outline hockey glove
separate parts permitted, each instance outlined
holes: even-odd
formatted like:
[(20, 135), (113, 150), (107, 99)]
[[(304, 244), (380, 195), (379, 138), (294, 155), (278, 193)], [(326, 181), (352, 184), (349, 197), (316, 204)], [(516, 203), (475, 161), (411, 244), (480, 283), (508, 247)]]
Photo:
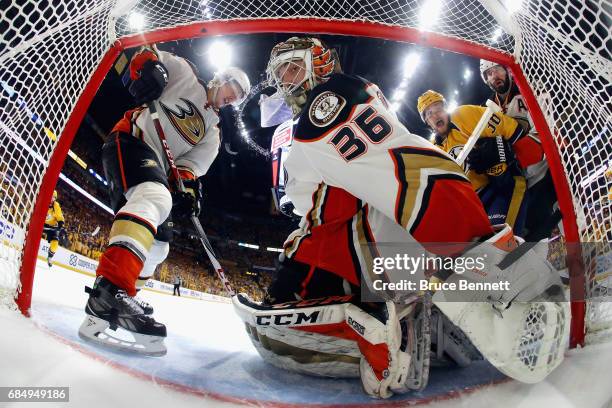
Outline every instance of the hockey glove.
[(290, 218), (295, 218), (299, 216), (293, 212), (294, 208), (295, 208), (290, 198), (286, 195), (284, 186), (273, 187), (273, 192), (275, 195), (276, 200), (275, 203), (279, 212), (286, 216)]
[(467, 163), (469, 164), (469, 168), (480, 174), (486, 173), (491, 176), (498, 176), (504, 173), (510, 163), (514, 161), (514, 156), (510, 145), (500, 136), (495, 137), (487, 137), (479, 139), (467, 158)]
[(67, 234), (64, 228), (64, 221), (58, 221), (57, 230), (59, 236)]
[(168, 82), (168, 72), (164, 65), (158, 61), (150, 60), (145, 62), (141, 70), (138, 72), (140, 76), (132, 82), (128, 89), (138, 105), (151, 102), (152, 101), (159, 98)]
[(201, 210), (202, 190), (202, 186), (200, 182), (191, 172), (187, 171), (179, 170), (180, 175), (184, 186), (184, 191), (176, 191), (172, 192), (172, 196), (173, 204), (172, 213), (174, 217), (178, 218), (187, 216), (188, 217), (193, 215), (198, 216)]

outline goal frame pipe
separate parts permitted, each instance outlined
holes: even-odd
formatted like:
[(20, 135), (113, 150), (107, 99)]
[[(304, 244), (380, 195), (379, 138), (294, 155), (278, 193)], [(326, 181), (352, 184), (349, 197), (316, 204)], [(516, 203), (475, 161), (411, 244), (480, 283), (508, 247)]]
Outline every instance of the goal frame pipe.
[(97, 91), (119, 55), (125, 50), (147, 44), (210, 36), (264, 33), (291, 33), (347, 35), (398, 41), (455, 52), (495, 62), (508, 67), (514, 78), (526, 103), (540, 137), (549, 165), (563, 218), (563, 224), (567, 242), (574, 244), (568, 246), (568, 261), (572, 296), (571, 347), (584, 344), (585, 293), (584, 270), (579, 246), (580, 238), (571, 193), (558, 150), (538, 103), (520, 67), (512, 55), (477, 43), (437, 33), (421, 31), (413, 27), (403, 27), (370, 22), (338, 20), (334, 21), (315, 18), (263, 18), (265, 19), (224, 20), (200, 22), (121, 37), (112, 44), (96, 68), (73, 109), (51, 158), (49, 166), (43, 178), (27, 233), (20, 270), (21, 288), (17, 298), (17, 304), (22, 313), (29, 315), (32, 288), (37, 256), (47, 207), (64, 161), (77, 130)]

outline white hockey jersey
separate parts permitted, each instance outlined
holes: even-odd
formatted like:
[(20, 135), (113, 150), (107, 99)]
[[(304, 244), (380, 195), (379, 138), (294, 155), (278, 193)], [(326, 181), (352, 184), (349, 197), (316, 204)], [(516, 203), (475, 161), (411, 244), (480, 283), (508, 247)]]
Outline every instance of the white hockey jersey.
[[(516, 84), (512, 82), (509, 91), (503, 101), (496, 92), (493, 96), (493, 100), (502, 108), (503, 113), (511, 117), (524, 120), (528, 122), (530, 127), (530, 131), (527, 137), (532, 140), (527, 141), (527, 138), (523, 144), (529, 142), (529, 150), (538, 152), (541, 157), (541, 159), (535, 163), (525, 166), (525, 175), (529, 188), (544, 178), (548, 169), (548, 164), (544, 155), (539, 137), (526, 104)], [(541, 109), (547, 109), (543, 105)]]
[(458, 242), (468, 242), (475, 238), (490, 234), (492, 230), (481, 203), (463, 171), (450, 156), (423, 138), (410, 133), (390, 110), (382, 93), (376, 85), (354, 76), (335, 74), (325, 83), (313, 89), (304, 109), (294, 124), (293, 141), (284, 165), (287, 176), (285, 191), (295, 206), (296, 212), (304, 216), (301, 230), (292, 235), (285, 244), (285, 254), (299, 261), (332, 271), (354, 284), (361, 272), (370, 271), (373, 254), (367, 244), (381, 242), (423, 243)]
[[(208, 104), (205, 84), (200, 81), (188, 61), (170, 53), (162, 51), (153, 51), (148, 49), (144, 51), (156, 56), (167, 69), (169, 78), (168, 83), (159, 99), (155, 102), (161, 124), (170, 149), (174, 156), (177, 166), (190, 168), (197, 177), (205, 175), (218, 153), (220, 144), (219, 118), (217, 112)], [(164, 169), (168, 174), (168, 168), (165, 157), (148, 108), (143, 106), (126, 113), (124, 117), (115, 127), (112, 131), (120, 131), (131, 134), (141, 139), (155, 151)]]

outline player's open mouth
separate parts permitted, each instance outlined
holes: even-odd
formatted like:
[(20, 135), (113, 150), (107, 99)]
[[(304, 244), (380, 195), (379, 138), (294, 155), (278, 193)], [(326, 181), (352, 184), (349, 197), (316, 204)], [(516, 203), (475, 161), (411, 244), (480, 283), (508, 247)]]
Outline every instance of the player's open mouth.
[(441, 118), (440, 120), (436, 121), (435, 125), (439, 128), (444, 126), (444, 122)]

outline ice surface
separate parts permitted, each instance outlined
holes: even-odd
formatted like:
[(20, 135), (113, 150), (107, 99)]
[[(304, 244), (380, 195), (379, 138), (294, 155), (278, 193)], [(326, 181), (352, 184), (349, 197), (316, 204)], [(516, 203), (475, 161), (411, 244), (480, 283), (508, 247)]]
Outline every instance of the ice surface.
[[(319, 379), (286, 372), (267, 365), (258, 356), (230, 304), (181, 298), (148, 291), (141, 292), (141, 296), (155, 307), (155, 317), (168, 325), (167, 355), (161, 358), (146, 357), (113, 352), (84, 342), (78, 338), (77, 330), (84, 316), (83, 309), (86, 299), (82, 286), (92, 284), (93, 278), (54, 266), (51, 270), (40, 262), (35, 282), (32, 319), (26, 319), (14, 312), (0, 309), (0, 386), (70, 386), (70, 403), (61, 406), (88, 407), (134, 407), (139, 406), (162, 407), (220, 407), (241, 405), (260, 406), (268, 405), (302, 407), (314, 404), (326, 406), (350, 404), (356, 406), (375, 404), (401, 406), (429, 400), (432, 407), (536, 407), (551, 406), (560, 407), (601, 408), (612, 402), (612, 342), (569, 352), (564, 363), (542, 384), (528, 385), (506, 380), (487, 364), (477, 364), (467, 369), (435, 369), (429, 387), (421, 394), (401, 397), (388, 401), (375, 401), (364, 396), (357, 380), (341, 380)], [(25, 403), (1, 404), (0, 406), (25, 407)], [(491, 382), (496, 384), (484, 386), (478, 385)]]

